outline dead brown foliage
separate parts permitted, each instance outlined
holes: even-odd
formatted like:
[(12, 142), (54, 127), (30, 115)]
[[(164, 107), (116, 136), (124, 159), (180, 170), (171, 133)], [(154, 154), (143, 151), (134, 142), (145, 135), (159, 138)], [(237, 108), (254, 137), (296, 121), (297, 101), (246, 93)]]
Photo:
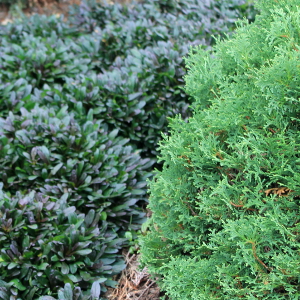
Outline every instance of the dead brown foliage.
[(117, 289), (109, 288), (107, 293), (103, 296), (110, 300), (160, 300), (160, 290), (156, 283), (150, 276), (146, 268), (139, 270), (138, 254), (131, 254), (124, 248), (123, 254), (126, 264), (126, 268), (122, 272), (119, 278), (115, 279), (119, 282)]

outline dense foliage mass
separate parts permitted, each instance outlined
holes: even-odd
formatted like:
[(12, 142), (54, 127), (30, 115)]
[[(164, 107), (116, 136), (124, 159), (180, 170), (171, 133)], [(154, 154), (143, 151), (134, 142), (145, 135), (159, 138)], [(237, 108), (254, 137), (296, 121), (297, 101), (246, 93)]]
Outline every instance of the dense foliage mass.
[(0, 196), (1, 278), (13, 283), (22, 293), (22, 299), (31, 299), (35, 296), (55, 293), (63, 283), (77, 284), (83, 289), (88, 288), (93, 282), (113, 284), (108, 278), (120, 272), (125, 266), (118, 252), (126, 243), (125, 232), (138, 229), (144, 217), (141, 207), (146, 202), (145, 193), (146, 180), (151, 174), (145, 170), (153, 163), (148, 159), (144, 159), (128, 145), (128, 140), (117, 136), (117, 131), (107, 132), (107, 126), (94, 119), (92, 109), (87, 116), (75, 118), (73, 113), (67, 111), (67, 106), (55, 113), (54, 109), (35, 106), (30, 112), (21, 107), (21, 115), (9, 114), (6, 119), (0, 118), (0, 142), (1, 148), (0, 163), (3, 191)]
[(157, 174), (151, 184), (150, 208), (153, 212), (149, 232), (143, 239), (142, 258), (153, 274), (161, 275), (161, 286), (172, 299), (223, 299), (271, 299), (285, 300), (300, 299), (299, 263), (300, 259), (299, 209), (300, 205), (299, 146), (300, 113), (299, 108), (300, 10), (300, 0), (287, 0), (277, 1), (263, 0), (256, 3), (261, 12), (253, 24), (241, 23), (234, 36), (225, 41), (219, 41), (210, 54), (199, 47), (194, 47), (187, 60), (189, 71), (186, 77), (186, 91), (195, 98), (193, 115), (186, 124), (179, 117), (172, 120), (170, 137), (165, 137), (160, 147), (163, 170)]
[(143, 209), (147, 202), (146, 189), (146, 180), (151, 177), (151, 167), (155, 161), (156, 147), (161, 132), (166, 132), (166, 119), (178, 113), (188, 117), (189, 98), (182, 90), (185, 69), (182, 58), (192, 43), (208, 46), (212, 43), (211, 34), (233, 30), (235, 18), (245, 15), (251, 18), (253, 10), (239, 1), (157, 1), (149, 0), (127, 6), (92, 3), (82, 3), (80, 7), (74, 8), (69, 22), (63, 22), (63, 18), (36, 16), (0, 27), (0, 244), (1, 250), (0, 299), (83, 299), (98, 299), (106, 287), (116, 284), (111, 278), (125, 267), (119, 253), (121, 248), (128, 245), (128, 237), (135, 236), (145, 217)]
[(147, 0), (142, 2), (124, 6), (119, 4), (107, 5), (96, 3), (83, 3), (72, 12), (70, 19), (72, 25), (64, 23), (61, 18), (33, 16), (28, 20), (2, 27), (0, 32), (1, 42), (1, 82), (0, 95), (7, 100), (1, 104), (1, 115), (6, 114), (8, 109), (17, 112), (22, 106), (37, 102), (60, 109), (62, 105), (68, 105), (72, 110), (78, 105), (82, 105), (84, 113), (88, 113), (89, 109), (93, 108), (95, 118), (106, 121), (110, 130), (119, 129), (119, 134), (126, 138), (130, 138), (130, 142), (135, 148), (143, 150), (143, 156), (154, 157), (156, 153), (156, 146), (162, 132), (166, 132), (167, 118), (180, 113), (187, 117), (190, 98), (182, 91), (185, 69), (182, 57), (187, 54), (190, 44), (202, 44), (208, 46), (213, 43), (212, 35), (229, 33), (235, 26), (234, 22), (239, 17), (246, 16), (253, 19), (253, 10), (236, 0), (228, 1), (166, 1), (166, 3)]

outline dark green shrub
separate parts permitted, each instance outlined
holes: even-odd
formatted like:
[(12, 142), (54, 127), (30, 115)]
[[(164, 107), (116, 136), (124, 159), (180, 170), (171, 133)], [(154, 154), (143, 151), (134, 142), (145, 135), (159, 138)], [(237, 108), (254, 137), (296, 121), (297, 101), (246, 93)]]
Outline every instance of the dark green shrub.
[[(18, 116), (11, 114), (5, 119), (0, 119), (1, 171), (2, 180), (5, 190), (13, 194), (18, 191), (27, 192), (32, 189), (39, 189), (44, 195), (59, 197), (67, 193), (67, 197), (79, 210), (88, 207), (97, 208), (105, 203), (109, 199), (111, 206), (114, 202), (117, 206), (129, 200), (134, 207), (133, 195), (144, 195), (145, 180), (150, 174), (142, 170), (150, 167), (153, 162), (148, 159), (141, 159), (138, 153), (133, 152), (132, 147), (127, 144), (128, 140), (117, 137), (117, 130), (108, 133), (101, 121), (93, 121), (93, 113), (91, 109), (87, 117), (79, 123), (72, 114), (67, 111), (67, 107), (63, 107), (59, 112), (36, 107), (30, 112), (21, 108), (22, 116)], [(129, 210), (127, 219), (134, 218), (134, 212)], [(115, 224), (119, 223), (115, 214), (112, 215)], [(120, 216), (120, 222), (125, 216), (124, 211)], [(147, 200), (143, 196), (140, 200)]]
[(55, 34), (60, 38), (71, 37), (76, 37), (81, 34), (76, 27), (71, 27), (68, 23), (63, 21), (63, 16), (58, 17), (55, 15), (49, 16), (34, 14), (32, 16), (21, 19), (14, 19), (14, 23), (8, 23), (6, 26), (0, 25), (1, 30), (0, 35), (2, 37), (7, 37), (14, 43), (19, 43), (23, 40), (25, 35), (31, 35), (42, 38), (54, 36), (52, 35)]
[(132, 1), (127, 5), (116, 4), (112, 5), (105, 2), (90, 1), (82, 2), (79, 7), (74, 7), (71, 14), (71, 21), (82, 29), (84, 29), (89, 32), (97, 31), (101, 31), (104, 38), (102, 42), (105, 47), (101, 50), (111, 54), (115, 53), (115, 57), (124, 53), (124, 51), (133, 47), (143, 48), (150, 46), (159, 41), (168, 41), (172, 36), (174, 42), (180, 44), (196, 42), (205, 40), (208, 45), (214, 42), (212, 34), (225, 34), (231, 31), (235, 26), (235, 19), (245, 17), (253, 21), (255, 13), (252, 4), (245, 1), (236, 0), (218, 1), (211, 0), (205, 1), (194, 0), (182, 1), (154, 1), (150, 0), (138, 1)]
[[(180, 82), (184, 72), (183, 68), (179, 68), (182, 60), (178, 52), (172, 49), (172, 43), (159, 42), (157, 47), (146, 48), (145, 50), (132, 49), (124, 60), (118, 58), (112, 66), (112, 70), (101, 74), (83, 78), (79, 78), (71, 83), (71, 78), (61, 91), (64, 96), (64, 100), (70, 107), (74, 108), (79, 102), (83, 104), (83, 108), (86, 113), (91, 108), (93, 108), (96, 119), (103, 119), (109, 126), (109, 130), (119, 129), (122, 136), (129, 137), (131, 142), (134, 143), (137, 148), (142, 150), (149, 155), (154, 156), (156, 145), (159, 139), (158, 133), (164, 130), (167, 122), (166, 117), (173, 116), (178, 113), (186, 114), (188, 103), (183, 101), (185, 96), (179, 88)], [(172, 60), (169, 64), (168, 61), (172, 56)], [(49, 101), (53, 103), (53, 97)]]
[(300, 0), (278, 1), (263, 0), (256, 3), (261, 12), (252, 25), (242, 21), (234, 36), (225, 41), (219, 41), (212, 52), (205, 52), (199, 47), (192, 50), (187, 61), (189, 71), (186, 77), (186, 91), (195, 98), (193, 115), (187, 123), (178, 118), (172, 119), (170, 136), (164, 138), (160, 148), (163, 169), (150, 184), (150, 209), (154, 212), (148, 224), (150, 232), (142, 239), (142, 260), (149, 268), (152, 273), (161, 276), (161, 285), (171, 299), (250, 299), (300, 299), (299, 265), (300, 258), (299, 211), (300, 204), (299, 149), (299, 63), (300, 53), (299, 24)]
[[(81, 52), (81, 48), (69, 38), (59, 39), (55, 32), (52, 33), (51, 37), (43, 38), (23, 33), (25, 38), (18, 44), (14, 43), (12, 44), (10, 40), (3, 39), (2, 44), (3, 54), (0, 61), (2, 69), (1, 80), (7, 82), (22, 78), (30, 82), (31, 89), (36, 88), (41, 89), (45, 83), (53, 83), (63, 84), (65, 78), (74, 77), (78, 74), (85, 74), (91, 61), (86, 54)], [(28, 89), (29, 83), (26, 84)]]
[(5, 116), (9, 110), (19, 113), (20, 107), (30, 106), (33, 101), (58, 108), (67, 105), (72, 109), (78, 102), (82, 102), (85, 113), (93, 107), (95, 117), (109, 123), (109, 130), (118, 129), (121, 136), (129, 138), (132, 146), (143, 151), (142, 156), (153, 157), (156, 153), (156, 146), (162, 132), (166, 131), (167, 117), (174, 116), (179, 113), (186, 117), (190, 113), (187, 109), (190, 99), (182, 90), (185, 69), (182, 57), (188, 53), (189, 45), (194, 43), (209, 45), (213, 42), (210, 35), (229, 32), (234, 26), (234, 21), (240, 14), (238, 9), (245, 10), (245, 5), (237, 1), (216, 2), (210, 1), (204, 5), (202, 1), (191, 1), (185, 2), (167, 2), (147, 1), (140, 3), (133, 3), (126, 6), (95, 3), (84, 3), (74, 10), (71, 20), (72, 25), (63, 23), (62, 18), (34, 16), (28, 19), (3, 27), (0, 33), (0, 100), (1, 115)]
[[(145, 171), (153, 163), (148, 159), (141, 159), (138, 153), (133, 151), (127, 140), (117, 137), (118, 131), (108, 133), (101, 121), (94, 121), (92, 110), (85, 116), (78, 120), (64, 107), (57, 113), (52, 109), (44, 109), (36, 106), (29, 112), (21, 107), (21, 116), (11, 114), (5, 119), (0, 119), (0, 171), (3, 189), (7, 194), (1, 193), (0, 243), (1, 247), (1, 270), (0, 279), (9, 283), (19, 280), (22, 299), (46, 295), (55, 296), (59, 287), (68, 282), (86, 291), (92, 283), (98, 280), (110, 286), (112, 276), (120, 271), (125, 266), (117, 251), (129, 243), (124, 232), (138, 230), (144, 219), (143, 205), (147, 200), (145, 194), (146, 179), (152, 174)], [(22, 286), (26, 287), (23, 292)]]
[[(84, 300), (93, 299), (98, 300), (101, 290), (99, 283), (95, 282), (94, 282), (92, 286), (91, 291), (85, 294), (81, 292), (80, 288), (75, 288), (73, 291), (69, 283), (67, 283), (64, 288), (65, 289), (61, 289), (58, 293), (58, 296), (59, 300)], [(46, 296), (44, 296), (39, 298), (39, 300), (56, 300), (55, 298)]]
[(100, 209), (96, 210), (92, 209), (86, 214), (77, 213), (75, 207), (68, 204), (64, 196), (60, 198), (46, 197), (40, 193), (33, 191), (29, 194), (23, 195), (19, 193), (12, 198), (1, 191), (1, 216), (0, 220), (1, 228), (1, 279), (6, 281), (14, 290), (13, 294), (22, 299), (36, 299), (41, 295), (55, 295), (60, 287), (65, 283), (69, 283), (72, 287), (77, 286), (77, 290), (81, 288), (85, 290), (90, 288), (94, 282), (103, 283), (110, 285), (114, 283), (110, 280), (106, 280), (124, 268), (124, 263), (120, 256), (116, 254), (123, 241), (116, 238), (116, 234), (112, 229), (107, 230), (108, 224), (104, 219)]
[(15, 5), (22, 6), (27, 4), (27, 1), (13, 0), (0, 0), (0, 5), (8, 5), (10, 6)]

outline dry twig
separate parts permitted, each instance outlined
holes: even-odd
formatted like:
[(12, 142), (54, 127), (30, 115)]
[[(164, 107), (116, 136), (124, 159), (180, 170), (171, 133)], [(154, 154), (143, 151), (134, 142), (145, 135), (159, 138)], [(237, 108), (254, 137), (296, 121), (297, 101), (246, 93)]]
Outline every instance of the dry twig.
[(117, 288), (113, 289), (109, 289), (105, 296), (107, 299), (114, 300), (159, 300), (160, 291), (155, 281), (149, 275), (145, 267), (142, 271), (138, 270), (139, 263), (138, 262), (138, 255), (134, 254), (130, 255), (129, 251), (124, 251), (123, 254), (126, 264), (126, 268), (123, 270), (119, 279), (119, 284)]

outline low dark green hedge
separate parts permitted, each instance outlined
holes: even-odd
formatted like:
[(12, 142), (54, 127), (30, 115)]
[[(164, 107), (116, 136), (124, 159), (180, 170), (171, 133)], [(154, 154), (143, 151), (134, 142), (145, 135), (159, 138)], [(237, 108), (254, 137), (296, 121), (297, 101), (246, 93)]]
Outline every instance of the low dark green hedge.
[[(1, 103), (2, 114), (14, 107), (16, 111), (33, 97), (35, 101), (44, 103), (48, 99), (47, 105), (55, 105), (59, 107), (65, 104), (71, 106), (70, 102), (77, 103), (78, 92), (83, 100), (85, 112), (94, 107), (97, 118), (105, 119), (110, 126), (110, 130), (119, 129), (119, 134), (126, 138), (130, 138), (132, 145), (137, 149), (142, 149), (144, 156), (154, 157), (156, 153), (156, 146), (162, 132), (166, 132), (167, 118), (179, 113), (186, 116), (189, 114), (187, 107), (191, 101), (182, 90), (183, 83), (182, 78), (185, 73), (184, 63), (182, 57), (186, 55), (191, 44), (203, 44), (207, 46), (213, 43), (212, 34), (224, 34), (233, 29), (237, 17), (245, 16), (252, 18), (250, 7), (237, 1), (219, 2), (212, 1), (204, 5), (201, 1), (191, 0), (187, 2), (165, 2), (146, 1), (131, 4), (126, 6), (95, 3), (83, 3), (73, 11), (70, 26), (54, 16), (49, 18), (34, 16), (25, 21), (3, 27), (0, 34), (2, 40), (0, 45), (1, 59), (0, 92), (5, 99), (9, 98), (13, 89), (19, 95), (9, 103)], [(20, 92), (24, 87), (12, 87), (12, 83), (17, 82), (21, 78), (27, 80), (25, 93)]]
[(27, 1), (25, 1), (25, 4), (24, 1), (16, 0), (0, 0), (0, 5), (8, 5), (10, 7), (12, 5), (25, 5), (26, 2), (27, 5)]
[[(86, 214), (77, 212), (75, 207), (69, 204), (65, 196), (59, 198), (44, 196), (40, 193), (33, 191), (25, 195), (18, 194), (12, 198), (1, 191), (0, 202), (1, 216), (0, 220), (1, 228), (0, 234), (1, 242), (1, 277), (13, 290), (13, 294), (20, 299), (35, 299), (39, 296), (46, 295), (55, 295), (64, 283), (69, 283), (72, 287), (75, 285), (85, 290), (90, 288), (93, 282), (104, 283), (108, 285), (115, 285), (113, 281), (107, 279), (120, 272), (125, 266), (121, 256), (116, 253), (124, 241), (119, 238), (113, 228), (109, 228), (102, 211), (91, 209)], [(6, 299), (2, 293), (0, 299)]]
[[(128, 141), (117, 136), (117, 130), (107, 133), (107, 127), (99, 121), (94, 121), (92, 110), (78, 122), (65, 106), (58, 112), (36, 106), (29, 113), (25, 108), (21, 108), (21, 116), (11, 114), (5, 119), (0, 119), (0, 168), (2, 187), (6, 194), (2, 193), (1, 202), (0, 234), (1, 256), (1, 278), (9, 282), (20, 281), (19, 295), (24, 299), (30, 295), (47, 295), (50, 291), (53, 295), (63, 283), (69, 282), (84, 289), (99, 279), (107, 285), (110, 278), (124, 267), (117, 251), (126, 244), (125, 232), (138, 229), (143, 221), (145, 214), (141, 207), (146, 203), (145, 190), (146, 180), (151, 174), (142, 170), (149, 168), (153, 162), (149, 159), (141, 159), (138, 153), (134, 152)], [(22, 285), (26, 287), (23, 292)]]
[(117, 130), (107, 133), (107, 126), (100, 121), (93, 121), (93, 110), (89, 111), (88, 115), (80, 121), (76, 121), (73, 114), (67, 111), (67, 107), (63, 107), (57, 114), (53, 109), (46, 110), (37, 106), (29, 112), (21, 107), (22, 116), (18, 116), (11, 114), (5, 119), (0, 119), (1, 171), (4, 188), (12, 193), (19, 191), (27, 191), (31, 189), (41, 188), (41, 193), (49, 195), (60, 195), (67, 193), (78, 209), (82, 206), (97, 207), (106, 199), (118, 199), (123, 202), (132, 198), (132, 194), (139, 195), (146, 193), (142, 189), (146, 184), (142, 169), (149, 168), (152, 162), (148, 159), (142, 159), (133, 150), (126, 139), (119, 137)]

